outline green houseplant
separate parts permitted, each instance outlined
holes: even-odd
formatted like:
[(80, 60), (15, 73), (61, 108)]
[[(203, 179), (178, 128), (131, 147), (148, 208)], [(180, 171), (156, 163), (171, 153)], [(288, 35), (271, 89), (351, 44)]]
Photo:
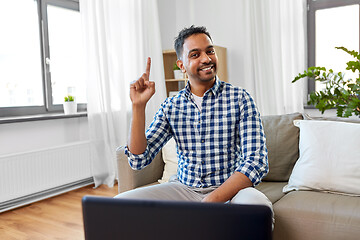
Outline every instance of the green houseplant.
[(74, 102), (75, 99), (74, 96), (68, 95), (64, 97), (65, 102)]
[(179, 67), (178, 68), (176, 61), (173, 66), (174, 78), (177, 79), (182, 79), (184, 78), (184, 74)]
[(68, 95), (64, 97), (64, 101), (63, 106), (65, 115), (76, 114), (77, 110), (77, 103), (75, 101), (75, 97), (71, 95)]
[[(337, 116), (342, 117), (349, 117), (354, 114), (360, 117), (360, 78), (359, 76), (354, 80), (344, 78), (344, 73), (336, 73), (331, 69), (328, 70), (324, 67), (311, 67), (294, 78), (293, 83), (303, 78), (307, 77), (315, 81), (318, 81), (325, 84), (325, 89), (310, 93), (310, 99), (307, 103), (313, 105), (323, 113), (327, 109), (337, 108)], [(359, 53), (355, 51), (351, 51), (344, 47), (336, 47), (336, 48), (344, 51), (354, 57), (356, 60), (347, 62), (347, 70), (351, 70), (352, 72), (359, 71), (360, 73), (360, 57)]]
[(64, 97), (64, 101), (67, 102), (74, 102), (74, 96), (68, 95)]
[(175, 62), (173, 66), (173, 70), (180, 70), (180, 68), (178, 66), (176, 62)]

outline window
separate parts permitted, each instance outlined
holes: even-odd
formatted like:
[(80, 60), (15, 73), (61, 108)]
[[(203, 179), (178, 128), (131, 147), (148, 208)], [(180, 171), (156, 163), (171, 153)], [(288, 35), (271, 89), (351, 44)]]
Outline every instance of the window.
[[(345, 71), (347, 61), (352, 60), (352, 57), (344, 52), (334, 48), (342, 46), (350, 50), (359, 51), (359, 34), (359, 25), (360, 19), (359, 15), (360, 5), (360, 0), (344, 0), (340, 1), (336, 0), (308, 0), (308, 66), (320, 66), (332, 69), (336, 72), (345, 72), (345, 77), (349, 79), (355, 79), (355, 75), (349, 70)], [(309, 81), (308, 88), (308, 93), (315, 91), (321, 90), (323, 87), (319, 82)]]
[(48, 113), (49, 112), (63, 112), (62, 103), (65, 95), (70, 94), (75, 96), (80, 110), (86, 110), (86, 88), (83, 74), (82, 45), (79, 6), (78, 1), (66, 0), (9, 0), (0, 2), (0, 29), (1, 33), (0, 44), (0, 117)]

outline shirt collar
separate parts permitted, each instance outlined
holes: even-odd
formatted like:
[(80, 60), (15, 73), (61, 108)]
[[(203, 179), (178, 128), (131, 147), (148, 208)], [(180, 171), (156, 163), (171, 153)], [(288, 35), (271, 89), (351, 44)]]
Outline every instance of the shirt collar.
[[(221, 82), (218, 77), (219, 76), (216, 76), (215, 81), (215, 82), (212, 88), (207, 91), (204, 95), (209, 92), (211, 91), (215, 96), (219, 93), (221, 84)], [(186, 86), (184, 90), (184, 95), (189, 99), (191, 99), (192, 93), (191, 95), (190, 85), (190, 81), (188, 81)]]

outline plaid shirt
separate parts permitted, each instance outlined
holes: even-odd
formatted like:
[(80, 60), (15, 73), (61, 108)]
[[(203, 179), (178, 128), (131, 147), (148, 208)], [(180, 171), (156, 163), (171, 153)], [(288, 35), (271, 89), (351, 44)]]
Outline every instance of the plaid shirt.
[(173, 137), (176, 141), (178, 161), (177, 177), (180, 182), (191, 187), (200, 187), (219, 186), (224, 182), (236, 171), (243, 173), (251, 180), (254, 185), (258, 184), (268, 171), (267, 151), (265, 143), (265, 137), (259, 113), (251, 96), (244, 90), (221, 81), (217, 78), (214, 86), (204, 94), (201, 112), (197, 107), (191, 94), (189, 84), (175, 96), (165, 100), (156, 114), (153, 121), (146, 132), (147, 147), (144, 153), (138, 155), (132, 154), (125, 146), (125, 152), (128, 156), (130, 165), (134, 170), (139, 170), (148, 165), (164, 145)]

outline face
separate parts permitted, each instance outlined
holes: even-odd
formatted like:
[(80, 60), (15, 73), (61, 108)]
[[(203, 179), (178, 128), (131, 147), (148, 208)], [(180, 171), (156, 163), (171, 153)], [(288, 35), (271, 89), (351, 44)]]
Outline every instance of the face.
[(187, 73), (190, 81), (209, 82), (215, 79), (217, 71), (217, 58), (214, 47), (209, 37), (205, 34), (196, 34), (190, 36), (184, 41), (182, 57), (178, 60), (177, 64), (183, 71)]

